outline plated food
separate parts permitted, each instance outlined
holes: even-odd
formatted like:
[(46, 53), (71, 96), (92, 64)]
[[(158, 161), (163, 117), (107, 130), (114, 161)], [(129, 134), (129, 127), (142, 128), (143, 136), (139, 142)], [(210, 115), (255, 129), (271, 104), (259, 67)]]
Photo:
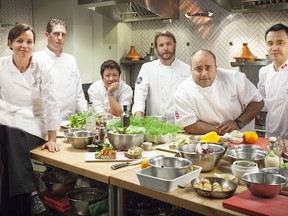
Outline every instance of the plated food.
[(132, 146), (134, 147), (129, 148), (127, 152), (124, 152), (125, 157), (129, 158), (130, 159), (138, 159), (142, 158), (142, 153), (143, 149), (142, 148), (137, 146)]
[(175, 138), (168, 143), (168, 145), (169, 149), (173, 150), (177, 150), (180, 146), (187, 144), (191, 143), (190, 142), (190, 140), (185, 138), (179, 138), (177, 137)]
[(231, 197), (235, 192), (237, 188), (237, 184), (230, 180), (226, 180), (221, 178), (215, 177), (207, 177), (203, 178), (196, 178), (191, 181), (191, 185), (193, 189), (194, 187), (195, 192), (201, 196), (213, 198), (221, 198), (219, 199)]
[(95, 156), (96, 159), (116, 159), (116, 153), (117, 153), (113, 148), (109, 147), (104, 147), (101, 151), (96, 153)]

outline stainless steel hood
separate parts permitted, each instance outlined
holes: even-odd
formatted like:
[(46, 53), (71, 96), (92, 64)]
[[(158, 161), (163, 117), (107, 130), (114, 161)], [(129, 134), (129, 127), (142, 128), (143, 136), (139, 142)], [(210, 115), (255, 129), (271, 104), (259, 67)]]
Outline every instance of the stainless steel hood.
[(254, 13), (263, 11), (276, 10), (287, 10), (288, 8), (288, 0), (211, 0), (228, 11), (232, 12), (249, 13)]
[(179, 0), (78, 0), (78, 5), (85, 7), (103, 15), (111, 18), (114, 20), (126, 22), (140, 21), (151, 20), (177, 19), (179, 18)]

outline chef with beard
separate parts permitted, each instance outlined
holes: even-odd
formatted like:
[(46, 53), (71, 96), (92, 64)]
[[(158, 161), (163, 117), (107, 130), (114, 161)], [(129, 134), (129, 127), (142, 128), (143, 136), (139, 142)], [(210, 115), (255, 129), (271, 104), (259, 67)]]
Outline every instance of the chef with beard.
[(150, 116), (153, 115), (163, 117), (174, 122), (174, 111), (173, 96), (179, 84), (191, 75), (190, 70), (190, 66), (179, 60), (175, 57), (176, 47), (176, 40), (174, 35), (170, 31), (157, 32), (154, 40), (155, 48), (159, 57), (159, 59), (143, 64), (136, 80), (135, 86), (134, 103), (132, 110), (132, 114), (136, 117)]

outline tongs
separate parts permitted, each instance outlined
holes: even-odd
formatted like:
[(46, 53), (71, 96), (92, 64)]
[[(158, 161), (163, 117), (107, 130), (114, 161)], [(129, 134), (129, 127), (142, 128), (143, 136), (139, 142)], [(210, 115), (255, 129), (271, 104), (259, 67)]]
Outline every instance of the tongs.
[(138, 159), (133, 161), (129, 161), (121, 163), (113, 164), (111, 167), (112, 170), (116, 170), (116, 169), (130, 165), (134, 165), (139, 164), (145, 159), (142, 158), (140, 159)]

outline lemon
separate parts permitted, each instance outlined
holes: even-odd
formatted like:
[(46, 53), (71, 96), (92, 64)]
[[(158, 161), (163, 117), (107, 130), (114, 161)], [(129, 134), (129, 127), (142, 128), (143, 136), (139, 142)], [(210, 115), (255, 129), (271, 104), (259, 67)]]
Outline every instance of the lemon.
[(213, 131), (211, 132), (210, 132), (206, 134), (202, 137), (201, 142), (219, 142), (220, 140), (220, 136), (216, 133), (218, 132)]
[(146, 168), (150, 166), (148, 162), (149, 158), (144, 159), (141, 163), (141, 169), (142, 169)]

